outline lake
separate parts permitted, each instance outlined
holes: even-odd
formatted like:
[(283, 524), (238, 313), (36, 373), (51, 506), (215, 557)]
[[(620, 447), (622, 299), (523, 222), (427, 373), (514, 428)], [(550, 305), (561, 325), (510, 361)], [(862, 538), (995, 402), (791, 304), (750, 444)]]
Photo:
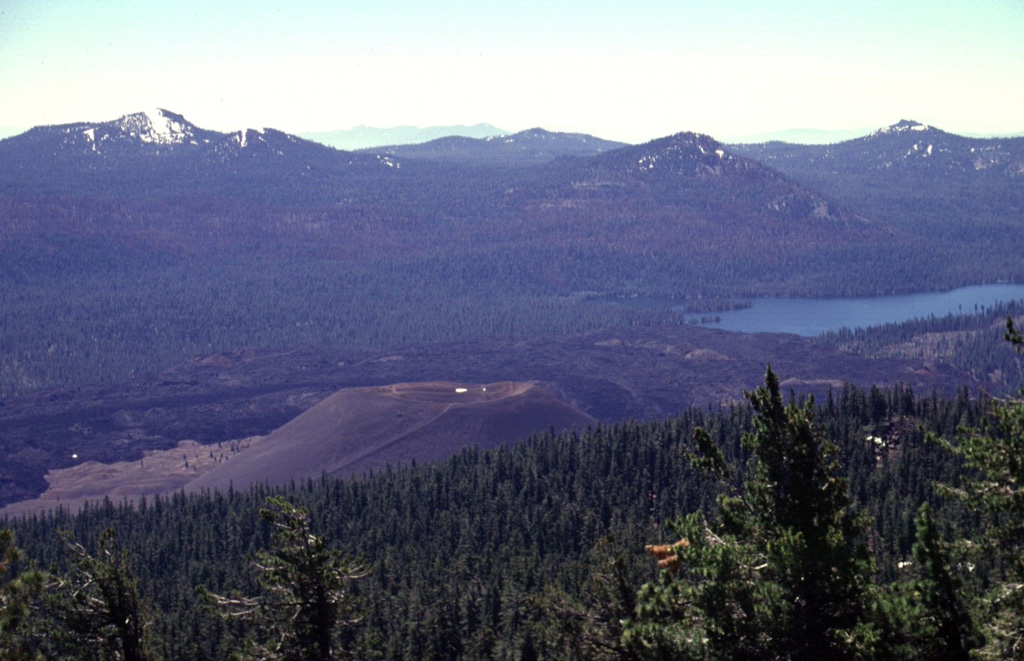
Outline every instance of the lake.
[[(702, 324), (708, 327), (749, 333), (768, 332), (814, 336), (846, 327), (852, 329), (911, 320), (916, 318), (941, 317), (951, 314), (972, 314), (995, 304), (1024, 299), (1024, 284), (995, 284), (966, 287), (950, 291), (867, 298), (820, 299), (786, 299), (778, 298), (752, 299), (752, 307), (740, 310), (711, 313), (707, 315), (720, 317), (720, 322)], [(700, 318), (703, 314), (687, 314), (687, 318), (695, 317)]]

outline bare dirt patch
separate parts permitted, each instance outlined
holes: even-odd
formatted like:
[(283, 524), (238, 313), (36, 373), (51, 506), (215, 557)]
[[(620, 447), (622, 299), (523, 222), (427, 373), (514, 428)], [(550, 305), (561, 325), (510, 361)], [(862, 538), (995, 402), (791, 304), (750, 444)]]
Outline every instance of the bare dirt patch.
[(246, 487), (258, 482), (274, 485), (327, 475), (349, 476), (417, 462), (441, 460), (467, 446), (489, 447), (519, 441), (534, 433), (552, 429), (582, 429), (598, 421), (533, 383), (508, 381), (485, 384), (463, 382), (431, 381), (341, 389), (266, 436), (206, 445), (189, 440), (180, 442), (173, 449), (148, 451), (138, 460), (107, 463), (90, 460), (68, 468), (48, 471), (45, 478), (49, 486), (39, 498), (16, 502), (0, 511), (0, 515), (21, 515), (61, 507), (77, 511), (84, 503), (109, 498), (116, 501), (136, 501), (139, 497), (172, 493), (182, 489), (188, 492)]
[(117, 501), (125, 500), (134, 501), (140, 497), (174, 492), (204, 473), (238, 456), (242, 452), (259, 443), (260, 437), (250, 438), (204, 446), (192, 440), (181, 441), (174, 449), (146, 451), (143, 458), (136, 461), (117, 462), (108, 464), (90, 460), (69, 468), (48, 471), (45, 478), (50, 487), (36, 499), (13, 503), (0, 510), (0, 518), (6, 515), (15, 516), (62, 507), (76, 512), (87, 502), (100, 501), (106, 498)]
[(185, 490), (240, 488), (259, 482), (278, 484), (321, 476), (351, 476), (403, 465), (445, 459), (466, 446), (489, 447), (519, 441), (534, 433), (552, 429), (582, 429), (598, 421), (531, 382), (502, 382), (487, 384), (433, 381), (341, 390), (267, 436), (257, 448), (215, 468), (185, 485)]

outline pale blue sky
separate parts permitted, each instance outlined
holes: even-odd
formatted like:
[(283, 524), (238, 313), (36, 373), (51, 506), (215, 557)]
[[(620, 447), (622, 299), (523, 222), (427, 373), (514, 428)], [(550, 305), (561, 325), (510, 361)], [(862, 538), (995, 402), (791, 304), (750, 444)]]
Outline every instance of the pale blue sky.
[(877, 128), (907, 117), (960, 133), (1024, 132), (1024, 0), (638, 0), (633, 2), (532, 0), (313, 1), (3, 0), (0, 4), (0, 127), (110, 119), (157, 105), (180, 113), (200, 126), (221, 130), (269, 126), (292, 132), (375, 126), (491, 123), (512, 131), (538, 126), (637, 142), (685, 130), (703, 131), (724, 140), (785, 128)]

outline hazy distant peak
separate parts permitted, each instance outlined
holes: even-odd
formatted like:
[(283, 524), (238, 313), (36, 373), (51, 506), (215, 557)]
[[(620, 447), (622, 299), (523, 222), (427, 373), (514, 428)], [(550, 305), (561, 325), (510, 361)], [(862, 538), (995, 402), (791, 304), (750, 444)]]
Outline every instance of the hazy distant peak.
[[(510, 134), (491, 136), (483, 139), (487, 142), (499, 142), (509, 144), (528, 141), (533, 142), (556, 141), (561, 143), (572, 142), (584, 143), (591, 142), (608, 142), (587, 134), (578, 133), (555, 132), (539, 127), (536, 127)], [(620, 147), (622, 143), (610, 143)]]
[(383, 128), (361, 125), (351, 129), (321, 132), (308, 132), (299, 134), (299, 137), (339, 149), (356, 150), (425, 143), (442, 138), (457, 136), (481, 139), (497, 135), (506, 135), (508, 132), (488, 124), (476, 124), (471, 126), (464, 125), (423, 127), (404, 126)]
[(533, 128), (515, 133), (477, 138), (450, 136), (415, 145), (391, 145), (377, 151), (391, 155), (425, 160), (500, 164), (504, 165), (542, 163), (565, 157), (587, 157), (611, 151), (623, 147), (623, 143), (604, 140), (588, 134), (555, 132), (540, 128)]
[(540, 127), (535, 127), (530, 129), (525, 130), (514, 133), (491, 136), (486, 137), (484, 141), (491, 142), (496, 142), (512, 143), (524, 139), (531, 139), (542, 140), (554, 137), (557, 135)]
[(820, 145), (837, 144), (842, 142), (867, 136), (873, 132), (874, 128), (844, 129), (829, 129), (795, 128), (741, 136), (731, 136), (725, 142), (732, 144), (747, 145), (773, 143), (781, 143), (807, 145)]

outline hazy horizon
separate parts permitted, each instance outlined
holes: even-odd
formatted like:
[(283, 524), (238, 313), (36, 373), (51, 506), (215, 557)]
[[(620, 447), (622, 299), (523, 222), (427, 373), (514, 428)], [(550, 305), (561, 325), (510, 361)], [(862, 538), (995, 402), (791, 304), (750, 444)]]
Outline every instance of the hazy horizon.
[(143, 3), (109, 0), (86, 3), (45, 1), (8, 3), (0, 15), (0, 126), (15, 127), (107, 120), (154, 106), (180, 113), (199, 126), (222, 131), (268, 126), (292, 133), (335, 131), (361, 125), (377, 127), (492, 124), (513, 132), (537, 126), (635, 143), (683, 131), (704, 132), (724, 141), (805, 127), (823, 131), (884, 127), (906, 117), (959, 134), (1006, 135), (1024, 131), (1017, 109), (1024, 104), (1024, 5), (1016, 0), (952, 0), (948, 2), (857, 0), (845, 3), (786, 0), (768, 5), (750, 0), (676, 3), (648, 0), (631, 4), (510, 2), (479, 4), (461, 0), (429, 3), (352, 1), (343, 5), (307, 0), (295, 2)]

